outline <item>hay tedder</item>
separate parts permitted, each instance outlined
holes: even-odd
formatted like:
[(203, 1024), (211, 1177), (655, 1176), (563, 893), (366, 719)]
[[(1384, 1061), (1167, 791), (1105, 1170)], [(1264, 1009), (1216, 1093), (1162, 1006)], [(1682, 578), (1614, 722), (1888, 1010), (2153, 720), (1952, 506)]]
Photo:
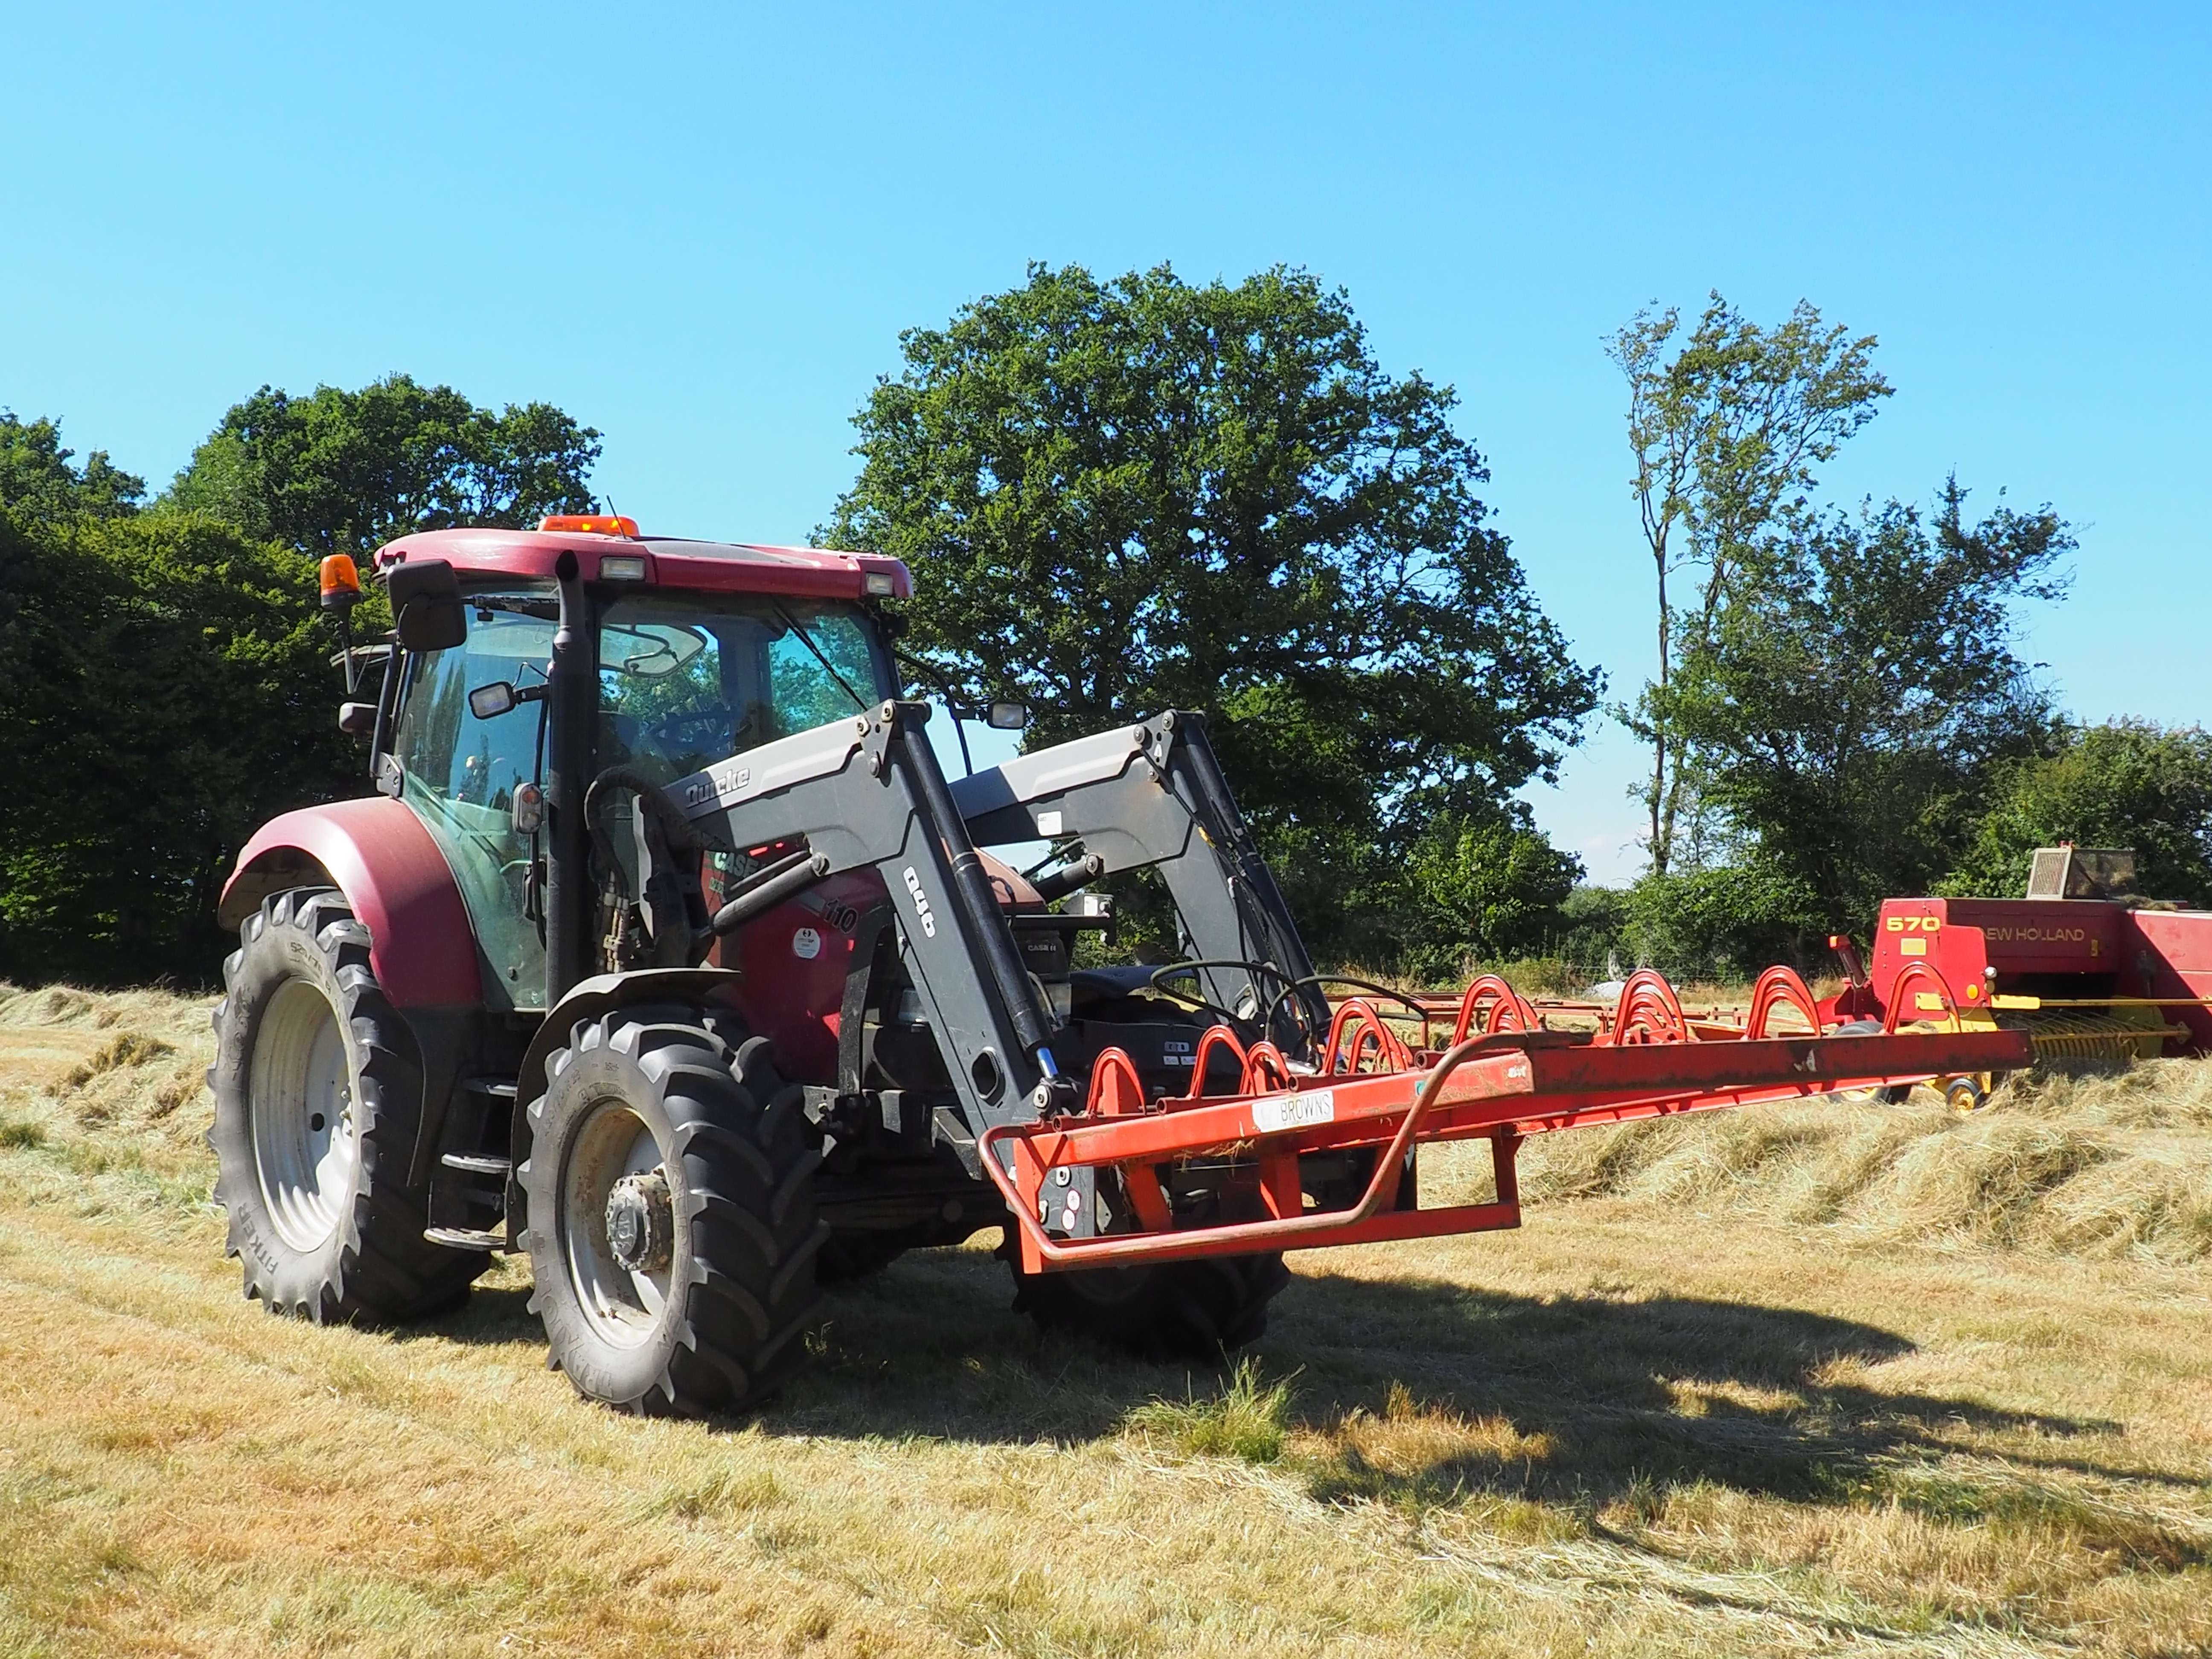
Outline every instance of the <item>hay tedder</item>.
[[(894, 662), (902, 566), (875, 556), (643, 538), (623, 519), (406, 537), (376, 555), (395, 627), (344, 653), (349, 689), (381, 677), (339, 721), (368, 739), (375, 794), (276, 818), (243, 848), (222, 902), (240, 935), (216, 1020), (217, 1187), (250, 1296), (313, 1320), (413, 1318), (452, 1305), (499, 1250), (526, 1252), (553, 1358), (586, 1396), (639, 1411), (726, 1411), (775, 1389), (803, 1352), (819, 1284), (998, 1228), (1021, 1305), (1040, 1322), (1150, 1351), (1221, 1352), (1259, 1334), (1289, 1250), (1516, 1226), (1515, 1155), (1528, 1137), (1578, 1127), (2006, 1069), (2028, 1063), (2029, 1039), (2009, 1030), (1838, 1030), (1794, 973), (1770, 970), (1739, 1030), (1691, 1023), (1662, 979), (1639, 973), (1600, 1030), (1557, 1030), (1502, 981), (1480, 979), (1448, 1009), (1316, 974), (1194, 715), (1172, 711), (949, 780)], [(1143, 869), (1173, 903), (1185, 959), (1159, 966), (1076, 967), (1079, 940), (1114, 925), (1106, 878)], [(1422, 1206), (1420, 1149), (1469, 1138), (1488, 1141), (1495, 1188), (1484, 1202)], [(343, 558), (325, 562), (325, 604), (348, 615), (360, 577)], [(1048, 847), (1026, 875), (982, 849)]]

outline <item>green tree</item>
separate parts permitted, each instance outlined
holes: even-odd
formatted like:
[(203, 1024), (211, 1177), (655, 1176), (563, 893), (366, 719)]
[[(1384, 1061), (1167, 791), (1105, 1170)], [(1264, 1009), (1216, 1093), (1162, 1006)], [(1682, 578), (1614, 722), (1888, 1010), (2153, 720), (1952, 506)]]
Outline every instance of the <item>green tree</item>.
[(2125, 720), (2064, 730), (2055, 752), (2023, 758), (2001, 768), (1990, 786), (1986, 806), (1970, 846), (1936, 890), (1956, 896), (2016, 896), (2024, 890), (2032, 851), (2067, 841), (2081, 846), (2132, 848), (2137, 854), (2137, 886), (2146, 896), (2212, 907), (2212, 735), (2196, 726), (2166, 729), (2148, 721)]
[(1040, 712), (1030, 741), (1047, 744), (1170, 706), (1202, 709), (1241, 799), (1322, 951), (1353, 951), (1388, 912), (1364, 902), (1440, 813), (1498, 817), (1510, 790), (1551, 770), (1595, 700), (1598, 677), (1572, 663), (1475, 491), (1487, 477), (1477, 450), (1450, 428), (1451, 391), (1379, 368), (1346, 298), (1301, 271), (1277, 268), (1235, 284), (1187, 285), (1165, 267), (1102, 282), (1079, 267), (1031, 266), (1024, 286), (969, 305), (945, 326), (902, 335), (903, 372), (880, 382), (857, 417), (862, 470), (823, 534), (836, 543), (901, 556), (917, 569), (917, 595), (907, 610), (915, 645), (968, 697), (1023, 694)]
[(2001, 507), (1971, 526), (1963, 514), (1967, 491), (1949, 480), (1929, 517), (1904, 503), (1802, 520), (1797, 534), (1758, 552), (1708, 640), (1682, 658), (1660, 714), (1684, 745), (1694, 786), (1733, 834), (1741, 860), (1757, 865), (1816, 932), (1863, 925), (1885, 895), (1924, 892), (1971, 835), (1991, 778), (2005, 763), (2043, 751), (2056, 724), (2047, 694), (2010, 647), (2018, 600), (2055, 598), (2064, 582), (2052, 567), (2075, 544), (2066, 526), (2046, 507), (2027, 514)]
[(362, 552), (400, 534), (460, 526), (528, 526), (547, 513), (590, 511), (593, 505), (586, 475), (600, 453), (599, 434), (547, 403), (512, 405), (495, 413), (448, 386), (425, 386), (396, 374), (354, 392), (325, 386), (301, 398), (266, 386), (230, 410), (173, 483), (167, 501), (230, 522), (257, 539), (274, 540), (313, 554)]
[(212, 913), (220, 884), (246, 833), (274, 811), (358, 789), (359, 751), (334, 729), (328, 633), (319, 617), (312, 562), (199, 515), (166, 512), (47, 523), (0, 511), (0, 772), (9, 782), (0, 796), (0, 975), (138, 982), (163, 975), (204, 982), (223, 954)]
[(114, 466), (106, 451), (93, 451), (80, 467), (70, 465), (75, 452), (61, 447), (59, 423), (46, 417), (25, 422), (10, 411), (0, 410), (0, 506), (28, 519), (57, 521), (83, 516), (113, 517), (134, 512), (145, 493), (144, 481)]
[(1785, 865), (1753, 857), (1741, 862), (1642, 877), (1626, 894), (1619, 941), (1627, 958), (1638, 965), (1656, 968), (1679, 983), (1697, 981), (1739, 981), (1753, 978), (1771, 963), (1782, 961), (1811, 962), (1829, 928), (1819, 896)]
[[(1684, 851), (1696, 852), (1698, 811), (1692, 775), (1680, 763), (1683, 738), (1668, 726), (1664, 713), (1675, 663), (1711, 641), (1745, 570), (1764, 542), (1802, 520), (1820, 465), (1870, 418), (1893, 388), (1870, 365), (1876, 339), (1824, 324), (1819, 310), (1802, 300), (1785, 321), (1762, 330), (1714, 292), (1689, 337), (1668, 357), (1681, 323), (1675, 307), (1643, 309), (1607, 342), (1607, 352), (1630, 386), (1628, 428), (1641, 529), (1656, 568), (1657, 673), (1638, 705), (1615, 712), (1652, 750), (1652, 775), (1640, 792), (1649, 812), (1648, 850), (1653, 872), (1664, 877)], [(1687, 603), (1677, 601), (1676, 578), (1688, 580)]]
[(1564, 906), (1582, 874), (1580, 863), (1527, 824), (1501, 814), (1478, 817), (1452, 812), (1438, 817), (1414, 837), (1406, 860), (1412, 945), (1425, 949), (1426, 978), (1453, 977), (1470, 948), (1479, 958), (1493, 961), (1534, 951), (1559, 927)]

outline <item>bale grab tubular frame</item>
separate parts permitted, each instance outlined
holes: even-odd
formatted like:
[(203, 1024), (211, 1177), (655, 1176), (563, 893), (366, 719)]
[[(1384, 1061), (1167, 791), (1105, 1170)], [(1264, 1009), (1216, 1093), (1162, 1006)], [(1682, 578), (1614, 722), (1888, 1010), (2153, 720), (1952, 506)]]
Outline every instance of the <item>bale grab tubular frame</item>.
[[(1515, 1158), (1528, 1135), (2027, 1066), (2034, 1054), (2024, 1033), (1982, 1029), (1899, 1031), (1893, 1011), (1881, 1034), (1824, 1035), (1814, 998), (1797, 974), (1778, 967), (1760, 978), (1741, 1029), (1687, 1021), (1670, 985), (1650, 970), (1631, 976), (1610, 1026), (1595, 1033), (1547, 1030), (1535, 1009), (1500, 979), (1479, 978), (1461, 997), (1449, 1044), (1431, 1048), (1427, 1011), (1420, 1047), (1411, 1046), (1364, 997), (1338, 1006), (1316, 1072), (1297, 1073), (1269, 1042), (1245, 1048), (1225, 1026), (1211, 1027), (1200, 1040), (1188, 1095), (1147, 1099), (1133, 1064), (1115, 1048), (1100, 1055), (1082, 1113), (989, 1128), (979, 1139), (982, 1164), (1016, 1218), (1024, 1269), (1038, 1272), (1344, 1245), (1512, 1228), (1521, 1222)], [(1401, 1178), (1416, 1146), (1474, 1138), (1491, 1142), (1495, 1200), (1425, 1209), (1401, 1204)], [(1257, 1170), (1255, 1216), (1223, 1222), (1179, 1225), (1160, 1171), (1190, 1159), (1227, 1160)], [(1297, 1160), (1305, 1154), (1376, 1152), (1361, 1197), (1343, 1208), (1308, 1209)], [(1056, 1194), (1080, 1192), (1075, 1172), (1115, 1184), (1126, 1200), (1115, 1230), (1093, 1237), (1049, 1224)], [(1224, 1051), (1240, 1070), (1234, 1093), (1203, 1094), (1210, 1060)], [(1803, 1030), (1771, 1030), (1785, 1010)], [(1955, 1008), (1934, 969), (1915, 965)]]

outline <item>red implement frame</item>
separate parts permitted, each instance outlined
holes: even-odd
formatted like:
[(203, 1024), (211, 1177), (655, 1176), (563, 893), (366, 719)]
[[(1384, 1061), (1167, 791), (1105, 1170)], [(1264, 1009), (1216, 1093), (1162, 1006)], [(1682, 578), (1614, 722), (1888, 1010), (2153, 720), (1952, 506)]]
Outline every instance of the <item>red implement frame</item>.
[[(1746, 1029), (1725, 1039), (1700, 1036), (1663, 978), (1640, 972), (1624, 987), (1620, 1018), (1599, 1034), (1538, 1029), (1533, 1009), (1498, 981), (1469, 988), (1451, 1046), (1441, 1054), (1410, 1051), (1368, 1004), (1354, 1000), (1340, 1008), (1325, 1051), (1334, 1071), (1296, 1078), (1270, 1043), (1245, 1052), (1224, 1028), (1206, 1034), (1205, 1047), (1224, 1046), (1243, 1062), (1238, 1093), (1144, 1100), (1133, 1066), (1111, 1049), (1093, 1069), (1092, 1097), (1083, 1114), (988, 1129), (979, 1141), (983, 1164), (1018, 1221), (1024, 1268), (1032, 1272), (1358, 1243), (1510, 1228), (1521, 1219), (1514, 1158), (1528, 1135), (2028, 1066), (2033, 1051), (2025, 1033), (1994, 1030), (1824, 1036), (1810, 993), (1795, 973), (1775, 969), (1761, 978)], [(1398, 1206), (1401, 1176), (1416, 1145), (1480, 1137), (1492, 1142), (1496, 1201), (1430, 1209)], [(1258, 1214), (1249, 1219), (1178, 1227), (1160, 1172), (1186, 1159), (1229, 1159), (1256, 1166)], [(1136, 1230), (1079, 1237), (1054, 1228), (1048, 1195), (1078, 1170), (1092, 1170), (1125, 1193)], [(1364, 1194), (1347, 1208), (1307, 1210), (1298, 1176), (1301, 1155), (1379, 1148)], [(1803, 1033), (1768, 1035), (1774, 1016), (1785, 1007)], [(1194, 1091), (1206, 1074), (1203, 1063), (1193, 1068)]]

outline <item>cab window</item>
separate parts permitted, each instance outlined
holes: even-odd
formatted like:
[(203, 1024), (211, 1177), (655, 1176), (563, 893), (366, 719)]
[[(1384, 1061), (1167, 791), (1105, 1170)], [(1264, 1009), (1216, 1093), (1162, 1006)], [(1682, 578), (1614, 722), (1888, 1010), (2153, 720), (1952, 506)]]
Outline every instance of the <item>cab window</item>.
[(459, 649), (423, 653), (415, 663), (397, 736), (396, 751), (411, 791), (426, 791), (446, 801), (502, 811), (510, 809), (514, 788), (536, 776), (539, 705), (526, 702), (489, 720), (477, 720), (470, 712), (466, 695), (473, 689), (502, 679), (521, 688), (544, 684), (554, 629), (550, 622), (500, 611), (472, 607), (468, 639)]
[(641, 594), (621, 598), (603, 612), (599, 633), (600, 763), (632, 765), (662, 783), (689, 775), (732, 754), (863, 711), (888, 694), (866, 617), (854, 607), (789, 599), (757, 599), (702, 600)]
[[(437, 841), (459, 886), (474, 927), (487, 1001), (495, 1007), (543, 1007), (544, 947), (527, 904), (530, 843), (513, 829), (512, 811), (516, 789), (538, 777), (542, 701), (526, 702), (489, 720), (476, 718), (466, 702), (470, 690), (501, 680), (522, 689), (543, 684), (551, 654), (552, 622), (496, 608), (479, 595), (469, 606), (469, 633), (462, 647), (420, 655), (412, 664), (393, 748), (404, 776), (401, 797)], [(543, 606), (545, 596), (502, 596)]]

